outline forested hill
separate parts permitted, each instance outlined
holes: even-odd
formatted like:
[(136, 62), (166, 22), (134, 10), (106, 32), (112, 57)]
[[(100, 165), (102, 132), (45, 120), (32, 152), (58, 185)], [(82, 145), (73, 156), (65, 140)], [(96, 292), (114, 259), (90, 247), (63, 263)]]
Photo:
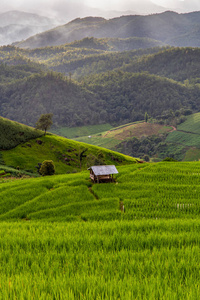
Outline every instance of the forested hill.
[(193, 88), (187, 87), (169, 79), (161, 78), (155, 75), (126, 73), (119, 71), (113, 71), (90, 77), (85, 79), (81, 84), (69, 79), (60, 74), (52, 72), (38, 74), (4, 85), (0, 85), (0, 112), (2, 116), (25, 124), (34, 125), (41, 113), (53, 113), (54, 117), (54, 124), (61, 126), (76, 126), (92, 124), (110, 123), (115, 124), (126, 123), (143, 119), (146, 110), (152, 117), (156, 117), (166, 110), (177, 110), (183, 107), (190, 108), (194, 110), (198, 107), (198, 96), (199, 91), (198, 87)]
[(17, 46), (24, 48), (34, 48), (59, 45), (75, 41), (76, 40), (80, 40), (86, 37), (107, 38), (130, 38), (134, 37), (141, 38), (149, 38), (167, 44), (174, 46), (192, 46), (196, 47), (200, 46), (200, 38), (199, 34), (200, 22), (200, 12), (196, 12), (185, 14), (180, 14), (168, 11), (160, 14), (154, 14), (146, 16), (140, 16), (136, 15), (124, 16), (108, 20), (101, 18), (89, 17), (81, 19), (79, 18), (72, 21), (62, 26), (57, 27), (53, 29), (34, 36), (17, 44)]
[(170, 110), (174, 111), (184, 107), (190, 108), (194, 110), (198, 108), (198, 102), (200, 90), (197, 86), (193, 87), (189, 86), (189, 87), (168, 79), (145, 73), (125, 73), (120, 71), (107, 72), (97, 75), (93, 75), (85, 79), (83, 83), (90, 90), (98, 94), (98, 95), (103, 102), (104, 106), (109, 118), (107, 121), (112, 123), (113, 122), (119, 123), (142, 120), (146, 111), (152, 117), (157, 117), (164, 112)]
[[(185, 110), (189, 109), (193, 112), (198, 112), (200, 91), (199, 82), (199, 48), (172, 48), (166, 47), (117, 52), (100, 49), (100, 45), (106, 45), (112, 41), (108, 39), (97, 39), (91, 38), (60, 46), (35, 49), (20, 49), (12, 46), (0, 47), (0, 105), (0, 116), (29, 125), (34, 126), (40, 115), (44, 113), (54, 113), (53, 121), (55, 126), (77, 126), (109, 123), (113, 125), (118, 125), (143, 119), (146, 112), (152, 117), (159, 118), (170, 116), (170, 111)], [(64, 74), (51, 71), (50, 69), (64, 73)], [(80, 46), (85, 45), (86, 49)]]
[(140, 49), (147, 49), (160, 46), (166, 45), (162, 42), (156, 40), (144, 37), (139, 38), (141, 37), (120, 38), (102, 38), (86, 37), (80, 40), (77, 40), (68, 44), (69, 47), (78, 48), (94, 49), (98, 50), (111, 51), (129, 51), (135, 49), (135, 50)]
[(81, 125), (85, 122), (91, 124), (96, 123), (95, 112), (96, 108), (95, 107), (97, 96), (91, 92), (87, 91), (84, 87), (68, 79), (59, 73), (50, 72), (46, 73), (36, 74), (10, 83), (6, 85), (0, 85), (0, 115), (9, 119), (24, 123), (25, 124), (34, 126), (39, 116), (43, 113), (54, 113), (54, 124), (64, 125), (65, 124), (69, 126)]
[(122, 67), (122, 70), (128, 72), (142, 72), (146, 71), (152, 74), (155, 74), (161, 76), (170, 78), (179, 81), (183, 81), (188, 80), (193, 83), (199, 82), (200, 56), (200, 48), (171, 48), (149, 55), (144, 55), (139, 59), (131, 62)]
[[(141, 56), (156, 53), (168, 48), (170, 47), (156, 47), (144, 49), (140, 49), (128, 51), (117, 51), (116, 49), (120, 47), (129, 47), (131, 50), (136, 44), (130, 39), (106, 39), (84, 38), (86, 39), (74, 43), (66, 44), (60, 46), (31, 49), (23, 49), (12, 46), (8, 46), (0, 47), (0, 60), (3, 64), (10, 65), (22, 70), (26, 69), (33, 73), (51, 69), (55, 71), (64, 73), (66, 75), (71, 74), (75, 79), (79, 79), (79, 78), (89, 74), (98, 73), (112, 70), (129, 64), (136, 60)], [(13, 76), (15, 77), (14, 73), (16, 73), (13, 67)], [(4, 74), (7, 78), (7, 75), (4, 71)], [(115, 47), (110, 45), (117, 45)], [(105, 48), (106, 50), (100, 49)]]

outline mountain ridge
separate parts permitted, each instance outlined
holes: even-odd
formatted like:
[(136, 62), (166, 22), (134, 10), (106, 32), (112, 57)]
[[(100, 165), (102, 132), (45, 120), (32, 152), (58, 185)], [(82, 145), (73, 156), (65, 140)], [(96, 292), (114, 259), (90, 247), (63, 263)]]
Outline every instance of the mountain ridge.
[[(187, 39), (183, 39), (183, 35), (188, 35), (193, 31), (193, 44), (190, 46), (194, 46), (199, 43), (199, 38), (198, 33), (194, 29), (200, 26), (200, 12), (181, 14), (171, 11), (167, 11), (159, 14), (154, 14), (145, 16), (137, 15), (124, 16), (107, 20), (103, 18), (88, 17), (84, 18), (78, 18), (66, 24), (36, 35), (18, 44), (17, 47), (28, 48), (34, 48), (59, 45), (72, 42), (76, 40), (80, 40), (87, 37), (104, 38), (119, 38), (144, 37), (153, 39), (168, 44), (171, 40), (171, 46), (176, 46), (176, 39), (180, 36), (182, 36), (182, 46), (186, 46), (183, 43), (187, 43)], [(196, 38), (196, 44), (195, 43), (195, 36)]]

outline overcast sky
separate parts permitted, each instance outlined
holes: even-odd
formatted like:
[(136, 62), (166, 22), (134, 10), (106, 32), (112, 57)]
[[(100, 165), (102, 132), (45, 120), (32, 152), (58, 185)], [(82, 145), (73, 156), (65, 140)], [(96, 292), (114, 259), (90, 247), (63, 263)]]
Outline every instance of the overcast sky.
[(104, 10), (116, 10), (123, 11), (130, 10), (134, 12), (140, 12), (144, 11), (144, 13), (149, 12), (159, 12), (159, 7), (163, 7), (167, 9), (175, 10), (181, 12), (186, 12), (200, 10), (200, 0), (0, 0), (0, 12), (4, 12), (10, 10), (22, 10), (28, 12), (36, 12), (44, 15), (45, 13), (48, 14), (49, 12), (54, 13), (65, 13), (65, 10), (73, 10), (73, 14), (77, 9), (77, 12), (83, 9), (83, 5)]

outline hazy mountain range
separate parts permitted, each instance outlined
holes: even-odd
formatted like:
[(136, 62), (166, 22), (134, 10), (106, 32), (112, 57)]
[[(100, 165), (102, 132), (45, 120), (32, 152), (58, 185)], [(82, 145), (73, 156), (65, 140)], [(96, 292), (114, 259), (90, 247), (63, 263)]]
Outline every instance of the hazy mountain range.
[[(29, 37), (56, 27), (57, 26), (66, 24), (77, 18), (84, 18), (89, 16), (96, 17), (100, 17), (107, 20), (129, 15), (146, 16), (150, 14), (159, 14), (167, 10), (179, 12), (188, 12), (194, 10), (200, 10), (200, 3), (194, 0), (175, 0), (171, 1), (143, 0), (135, 0), (113, 1), (106, 3), (102, 1), (102, 6), (99, 0), (92, 4), (93, 8), (85, 4), (90, 2), (89, 1), (77, 0), (73, 1), (67, 0), (61, 0), (45, 2), (45, 0), (38, 1), (40, 0), (29, 1), (21, 0), (20, 2), (12, 0), (8, 0), (0, 3), (0, 45), (6, 45), (18, 41), (25, 40)], [(170, 18), (166, 21), (168, 22), (167, 26), (169, 29), (171, 20)], [(87, 36), (87, 34), (81, 36), (81, 39)], [(65, 42), (73, 41), (73, 39), (67, 40)], [(102, 33), (100, 36), (105, 37)], [(139, 25), (143, 27), (143, 23)], [(157, 26), (160, 26), (159, 21)]]
[(21, 0), (21, 7), (18, 3), (16, 7), (16, 2), (7, 7), (20, 8), (20, 10), (15, 9), (3, 12), (6, 7), (5, 3), (0, 3), (0, 26), (0, 45), (7, 45), (17, 41), (25, 40), (29, 37), (57, 26), (58, 25), (63, 25), (76, 18), (83, 18), (89, 16), (93, 16), (102, 17), (108, 19), (124, 15), (143, 14), (147, 14), (153, 11), (157, 12), (161, 12), (165, 10), (164, 8), (157, 5), (146, 0), (141, 1), (134, 9), (126, 10), (122, 11), (118, 10), (114, 7), (113, 10), (106, 10), (88, 6), (82, 3), (74, 2), (73, 3), (60, 0), (56, 2), (53, 1), (47, 5), (42, 0), (38, 6), (37, 0), (33, 3), (32, 1), (24, 3)]
[(163, 13), (144, 16), (134, 15), (124, 16), (107, 20), (107, 19), (99, 17), (94, 17), (78, 18), (66, 24), (36, 35), (22, 42), (15, 44), (19, 47), (26, 48), (33, 48), (62, 45), (66, 43), (70, 43), (76, 40), (80, 40), (87, 37), (104, 38), (121, 38), (121, 39), (137, 37), (138, 38), (149, 38), (158, 41), (162, 44), (185, 47), (185, 46), (200, 47), (200, 12), (196, 12), (184, 14), (180, 14), (169, 11)]

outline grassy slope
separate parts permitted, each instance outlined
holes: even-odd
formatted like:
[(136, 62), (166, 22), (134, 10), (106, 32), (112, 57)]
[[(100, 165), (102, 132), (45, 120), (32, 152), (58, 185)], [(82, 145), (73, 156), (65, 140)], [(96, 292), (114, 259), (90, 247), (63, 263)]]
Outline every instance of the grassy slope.
[(117, 127), (107, 131), (92, 135), (90, 139), (88, 136), (76, 138), (75, 140), (78, 141), (88, 143), (94, 145), (103, 147), (114, 150), (117, 145), (123, 141), (133, 137), (142, 138), (140, 137), (146, 136), (157, 135), (169, 132), (173, 129), (169, 126), (158, 125), (160, 124), (154, 124), (142, 122), (136, 122), (132, 123)]
[[(69, 172), (76, 172), (86, 168), (94, 164), (114, 164), (118, 165), (126, 163), (134, 163), (138, 160), (127, 156), (122, 155), (116, 152), (74, 141), (58, 136), (50, 134), (44, 136), (44, 132), (40, 131), (28, 126), (2, 118), (0, 118), (0, 138), (1, 145), (0, 150), (0, 164), (34, 173), (37, 171), (36, 166), (46, 160), (53, 160), (55, 165), (57, 174), (61, 174)], [(80, 163), (80, 155), (84, 151), (83, 156)], [(13, 169), (11, 173), (13, 174)]]
[(36, 166), (40, 163), (45, 160), (53, 160), (55, 165), (56, 170), (56, 174), (62, 174), (68, 172), (75, 172), (80, 171), (80, 161), (79, 157), (81, 152), (85, 149), (88, 149), (85, 153), (86, 157), (83, 158), (82, 163), (82, 168), (84, 169), (88, 167), (94, 163), (94, 157), (98, 158), (99, 154), (101, 157), (102, 164), (112, 164), (135, 163), (136, 159), (126, 156), (120, 154), (116, 152), (93, 146), (88, 145), (83, 143), (76, 142), (68, 139), (57, 136), (50, 135), (46, 135), (38, 139), (33, 139), (28, 141), (28, 143), (21, 144), (13, 149), (2, 152), (3, 159), (6, 165), (17, 167), (34, 172), (36, 172)]
[[(157, 164), (145, 164), (141, 165), (135, 164), (118, 167), (119, 173), (116, 177), (117, 182), (108, 184), (98, 184), (92, 185), (90, 180), (88, 171), (76, 174), (49, 176), (41, 178), (24, 180), (0, 185), (1, 200), (0, 201), (0, 220), (15, 220), (21, 218), (26, 218), (34, 220), (44, 220), (65, 221), (80, 220), (84, 221), (95, 220), (128, 220), (148, 218), (198, 218), (200, 206), (199, 200), (200, 196), (199, 178), (200, 170), (199, 163), (159, 163)], [(125, 214), (121, 211), (124, 204)]]

